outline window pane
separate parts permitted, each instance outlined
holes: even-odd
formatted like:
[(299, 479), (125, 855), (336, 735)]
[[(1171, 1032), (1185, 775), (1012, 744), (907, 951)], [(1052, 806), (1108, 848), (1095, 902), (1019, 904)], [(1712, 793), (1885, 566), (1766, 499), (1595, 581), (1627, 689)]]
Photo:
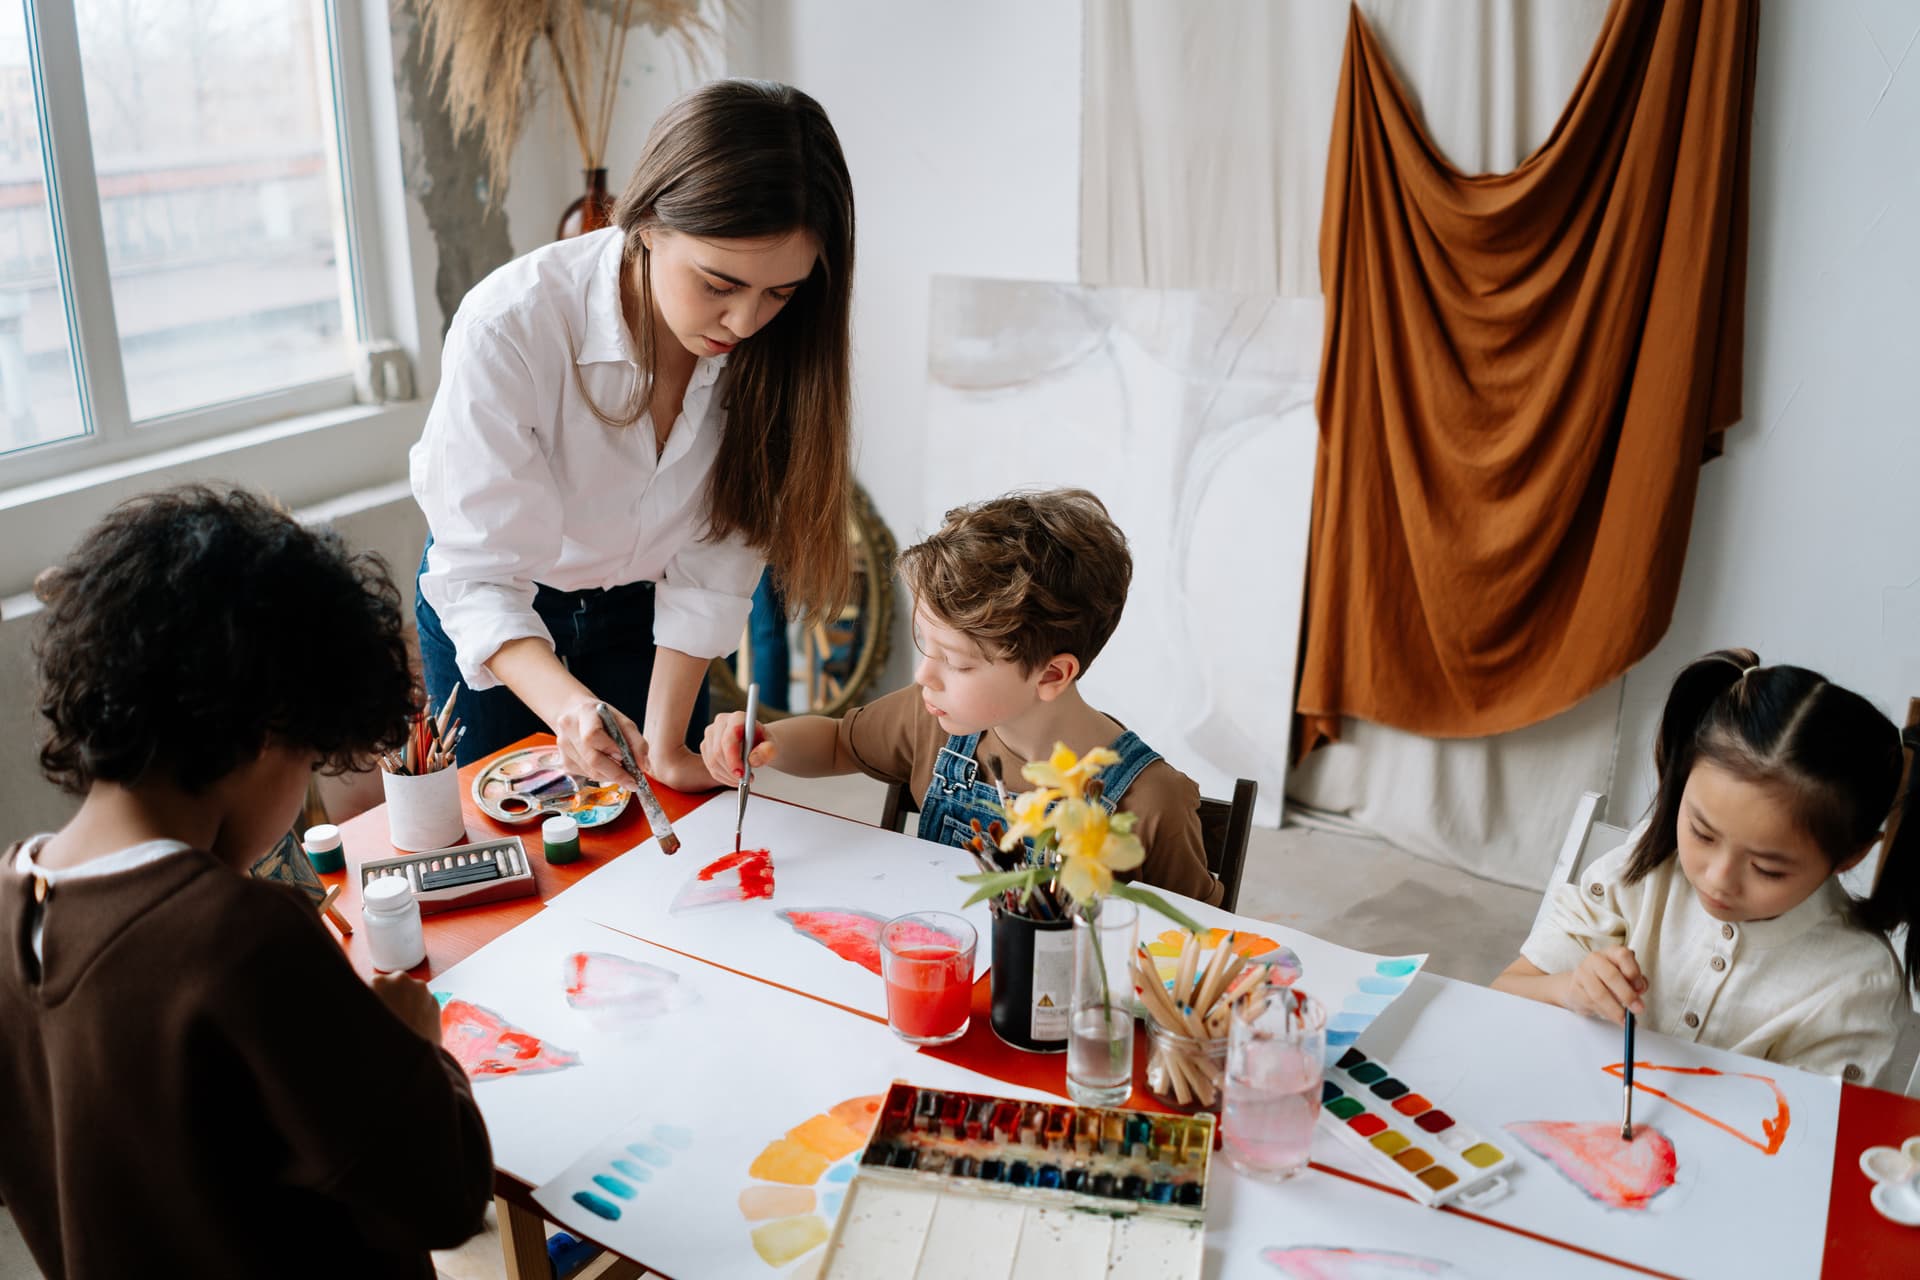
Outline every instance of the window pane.
[(68, 324), (55, 253), (23, 6), (0, 4), (0, 452), (85, 434), (70, 349)]
[(340, 266), (346, 247), (329, 148), (333, 115), (319, 0), (77, 0), (76, 13), (108, 259), (132, 416), (138, 421), (347, 373), (351, 325)]

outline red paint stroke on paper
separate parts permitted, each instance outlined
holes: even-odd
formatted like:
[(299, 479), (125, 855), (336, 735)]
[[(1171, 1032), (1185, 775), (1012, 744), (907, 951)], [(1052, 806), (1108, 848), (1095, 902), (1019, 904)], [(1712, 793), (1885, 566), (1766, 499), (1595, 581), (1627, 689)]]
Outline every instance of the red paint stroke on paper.
[[(1635, 1077), (1632, 1087), (1672, 1103), (1687, 1113), (1726, 1132), (1769, 1156), (1776, 1154), (1781, 1149), (1790, 1127), (1791, 1113), (1788, 1100), (1773, 1078), (1753, 1073), (1728, 1073), (1709, 1067), (1684, 1067), (1655, 1064), (1636, 1060), (1634, 1064)], [(1777, 1108), (1772, 1118), (1761, 1118), (1760, 1127), (1764, 1141), (1755, 1138), (1735, 1125), (1711, 1115), (1642, 1081), (1642, 1073), (1665, 1073), (1696, 1077), (1722, 1077), (1748, 1079), (1765, 1084), (1773, 1095)], [(1624, 1073), (1624, 1063), (1615, 1063), (1601, 1069), (1619, 1079)]]
[(546, 1044), (538, 1037), (511, 1025), (496, 1013), (459, 998), (449, 999), (441, 1008), (442, 1042), (472, 1079), (481, 1080), (517, 1074), (534, 1074), (579, 1065), (579, 1055)]
[(1508, 1124), (1507, 1130), (1593, 1200), (1615, 1209), (1644, 1210), (1657, 1195), (1674, 1185), (1678, 1158), (1670, 1139), (1649, 1125), (1636, 1124), (1630, 1141), (1621, 1140), (1619, 1124), (1539, 1121)]
[[(776, 913), (798, 932), (825, 946), (843, 959), (859, 965), (878, 975), (882, 973), (879, 942), (880, 931), (887, 918), (855, 909), (816, 908), (783, 910)], [(898, 944), (905, 947), (940, 946), (951, 948), (954, 939), (936, 929), (925, 926), (906, 930)]]
[(769, 850), (761, 849), (728, 854), (700, 869), (679, 892), (669, 908), (675, 912), (694, 907), (770, 898), (774, 895), (774, 868)]
[(1391, 1280), (1411, 1276), (1451, 1276), (1461, 1274), (1455, 1266), (1444, 1261), (1391, 1251), (1315, 1245), (1265, 1249), (1261, 1258), (1293, 1280)]
[(679, 975), (666, 968), (615, 954), (582, 951), (571, 954), (564, 963), (568, 1005), (583, 1011), (599, 1025), (658, 1018), (684, 1002)]

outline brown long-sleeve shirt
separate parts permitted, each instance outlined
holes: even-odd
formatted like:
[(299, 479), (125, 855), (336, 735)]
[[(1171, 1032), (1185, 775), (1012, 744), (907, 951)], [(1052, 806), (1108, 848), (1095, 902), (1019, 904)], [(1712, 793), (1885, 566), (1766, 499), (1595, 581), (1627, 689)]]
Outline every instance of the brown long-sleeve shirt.
[[(493, 1182), (485, 1126), (457, 1062), (404, 1026), (356, 976), (314, 912), (285, 889), (247, 879), (200, 852), (184, 851), (115, 874), (61, 880), (36, 909), (33, 875), (20, 873), (11, 849), (0, 866), (0, 1192), (38, 1264), (50, 1277), (195, 1276), (432, 1277), (428, 1249), (451, 1246), (480, 1229)], [(33, 947), (35, 917), (42, 926), (40, 960)]]
[[(1198, 785), (1162, 758), (1146, 767), (1119, 798), (1117, 810), (1137, 814), (1136, 833), (1146, 853), (1144, 864), (1129, 878), (1218, 906), (1225, 890), (1207, 869), (1199, 812)], [(848, 712), (839, 726), (839, 739), (860, 769), (877, 780), (907, 784), (917, 805), (923, 805), (939, 753), (950, 737), (927, 709), (919, 688), (909, 686)], [(990, 784), (998, 778), (1011, 793), (1030, 789), (1020, 773), (1028, 761), (1008, 748), (997, 732), (985, 731), (975, 752), (980, 781)]]

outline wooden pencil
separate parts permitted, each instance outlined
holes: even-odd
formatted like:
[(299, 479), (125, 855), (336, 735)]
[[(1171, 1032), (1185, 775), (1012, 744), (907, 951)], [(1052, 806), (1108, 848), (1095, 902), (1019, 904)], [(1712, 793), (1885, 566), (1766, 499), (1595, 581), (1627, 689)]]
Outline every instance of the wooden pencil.
[(1200, 948), (1197, 934), (1189, 933), (1183, 948), (1179, 967), (1173, 988), (1173, 997), (1176, 1002), (1185, 1000), (1190, 989), (1198, 959)]

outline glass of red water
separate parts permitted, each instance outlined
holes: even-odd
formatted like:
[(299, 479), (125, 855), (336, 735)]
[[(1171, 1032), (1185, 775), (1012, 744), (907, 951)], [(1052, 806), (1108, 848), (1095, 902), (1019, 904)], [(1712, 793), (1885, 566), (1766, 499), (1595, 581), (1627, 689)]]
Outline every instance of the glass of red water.
[(905, 1041), (922, 1045), (943, 1044), (959, 1038), (969, 1027), (977, 931), (962, 916), (939, 912), (920, 912), (895, 917), (882, 927), (879, 938), (890, 1028)]

